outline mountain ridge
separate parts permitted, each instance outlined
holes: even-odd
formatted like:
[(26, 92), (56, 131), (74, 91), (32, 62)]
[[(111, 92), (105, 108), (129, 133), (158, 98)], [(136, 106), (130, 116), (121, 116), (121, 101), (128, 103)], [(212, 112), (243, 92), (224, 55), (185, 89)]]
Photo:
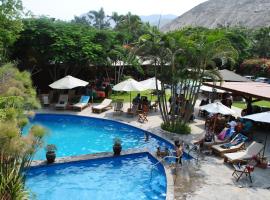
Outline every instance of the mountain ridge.
[(161, 30), (165, 32), (171, 31), (187, 26), (200, 26), (210, 28), (215, 28), (221, 26), (230, 27), (241, 26), (249, 28), (257, 28), (261, 27), (270, 26), (270, 0), (209, 0), (196, 6), (190, 10), (175, 19), (171, 22), (161, 27)]

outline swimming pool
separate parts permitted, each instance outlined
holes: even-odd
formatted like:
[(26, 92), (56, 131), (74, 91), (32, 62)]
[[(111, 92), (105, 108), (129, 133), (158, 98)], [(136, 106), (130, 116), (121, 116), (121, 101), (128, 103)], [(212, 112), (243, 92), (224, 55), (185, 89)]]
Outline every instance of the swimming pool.
[[(23, 129), (23, 134), (27, 134), (29, 130), (34, 124), (38, 124), (44, 126), (49, 132), (48, 136), (45, 137), (45, 144), (55, 144), (57, 147), (57, 157), (71, 156), (95, 153), (104, 152), (112, 152), (113, 139), (116, 137), (121, 138), (123, 150), (138, 148), (147, 148), (150, 152), (154, 152), (158, 146), (166, 146), (173, 150), (173, 145), (167, 141), (155, 135), (148, 132), (149, 136), (149, 140), (145, 141), (145, 131), (126, 124), (120, 123), (115, 121), (81, 116), (58, 114), (36, 114), (34, 118), (30, 119), (30, 123)], [(36, 160), (41, 160), (45, 159), (45, 149), (40, 149), (36, 154), (34, 158)]]
[(157, 160), (148, 153), (139, 153), (137, 154), (133, 154), (110, 158), (104, 158), (60, 164), (31, 168), (27, 173), (26, 181), (26, 185), (39, 200), (51, 200), (58, 199), (73, 200), (77, 199), (114, 200), (149, 200), (154, 199), (165, 200), (167, 187), (166, 178), (164, 168), (160, 163), (153, 167), (153, 164), (157, 163)]

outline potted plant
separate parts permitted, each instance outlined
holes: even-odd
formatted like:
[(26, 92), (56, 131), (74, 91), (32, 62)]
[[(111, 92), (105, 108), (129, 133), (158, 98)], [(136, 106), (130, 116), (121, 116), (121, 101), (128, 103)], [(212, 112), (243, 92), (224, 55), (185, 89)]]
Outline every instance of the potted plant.
[(121, 139), (119, 138), (115, 138), (114, 141), (113, 149), (114, 153), (114, 156), (116, 156), (120, 155), (122, 148), (121, 143)]
[(47, 163), (53, 163), (55, 161), (56, 155), (55, 151), (57, 150), (56, 146), (54, 144), (50, 144), (48, 145), (47, 145), (45, 149), (46, 149), (46, 153)]

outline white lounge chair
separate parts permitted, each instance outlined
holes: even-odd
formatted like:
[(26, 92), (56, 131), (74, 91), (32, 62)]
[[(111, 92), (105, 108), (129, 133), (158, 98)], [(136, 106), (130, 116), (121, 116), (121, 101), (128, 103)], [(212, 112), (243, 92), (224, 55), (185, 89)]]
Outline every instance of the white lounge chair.
[(80, 101), (72, 106), (73, 108), (73, 109), (77, 110), (81, 110), (80, 111), (85, 108), (89, 105), (90, 96), (81, 96)]
[(256, 156), (263, 150), (264, 146), (263, 144), (253, 141), (245, 150), (240, 151), (233, 153), (228, 153), (224, 154), (224, 161), (226, 162), (235, 163), (240, 161), (252, 159), (253, 156)]
[(222, 157), (223, 157), (225, 153), (229, 153), (236, 152), (243, 149), (245, 144), (245, 142), (247, 139), (247, 137), (239, 133), (228, 143), (216, 145), (214, 145), (211, 147), (213, 151)]
[(112, 104), (112, 100), (110, 99), (104, 99), (99, 105), (95, 106), (92, 107), (92, 112), (95, 113), (100, 113), (108, 109), (111, 109), (112, 107), (111, 102)]
[(42, 102), (43, 106), (49, 106), (50, 102), (49, 104), (49, 94), (44, 94), (40, 95), (42, 96)]
[(66, 109), (66, 107), (68, 103), (68, 95), (60, 95), (59, 98), (59, 100), (57, 104), (55, 104), (55, 108), (58, 109)]
[(117, 113), (122, 113), (123, 111), (123, 104), (124, 100), (122, 99), (117, 99), (114, 104), (114, 112)]

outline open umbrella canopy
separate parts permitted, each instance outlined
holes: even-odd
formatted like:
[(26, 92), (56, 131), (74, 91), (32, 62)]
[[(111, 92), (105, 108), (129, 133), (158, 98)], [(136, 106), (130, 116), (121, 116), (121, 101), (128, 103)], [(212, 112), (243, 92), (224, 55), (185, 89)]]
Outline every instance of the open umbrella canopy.
[(200, 107), (201, 110), (204, 110), (210, 113), (217, 114), (215, 113), (219, 113), (223, 115), (233, 115), (237, 113), (235, 111), (231, 109), (219, 102), (215, 102), (215, 103), (208, 104)]
[(67, 76), (65, 76), (65, 77), (58, 80), (49, 85), (51, 88), (56, 89), (71, 89), (77, 87), (84, 87), (89, 84), (88, 83), (88, 82), (81, 80), (77, 78), (73, 77), (69, 75)]
[(113, 90), (118, 91), (125, 91), (129, 92), (134, 91), (143, 91), (147, 89), (139, 82), (131, 78), (129, 79), (128, 79), (119, 83), (112, 88)]
[(243, 117), (243, 118), (252, 120), (258, 122), (266, 123), (270, 123), (270, 111), (266, 112), (265, 112), (254, 114), (248, 115)]
[[(146, 89), (155, 90), (157, 89), (156, 86), (156, 79), (157, 78), (153, 77), (148, 79), (147, 80), (141, 81), (140, 82)], [(158, 90), (161, 90), (161, 83), (158, 79), (157, 81), (158, 87)]]

